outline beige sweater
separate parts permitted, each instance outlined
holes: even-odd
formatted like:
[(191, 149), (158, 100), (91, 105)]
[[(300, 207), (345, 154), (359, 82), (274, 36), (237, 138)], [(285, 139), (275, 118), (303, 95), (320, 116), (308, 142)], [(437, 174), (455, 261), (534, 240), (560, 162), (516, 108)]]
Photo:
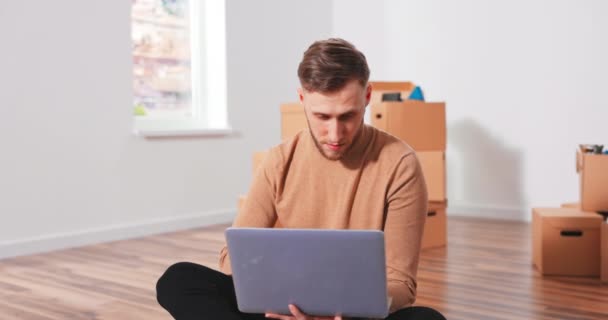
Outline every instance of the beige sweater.
[[(308, 130), (304, 130), (294, 137), (271, 149), (256, 173), (246, 200), (233, 225), (237, 227), (269, 227), (337, 229), (367, 229), (384, 230), (387, 262), (388, 294), (392, 297), (391, 312), (410, 305), (414, 302), (416, 294), (416, 277), (421, 241), (427, 210), (427, 191), (420, 165), (414, 151), (402, 141), (380, 130), (364, 125), (361, 134), (340, 161), (327, 160), (317, 148)], [(231, 274), (228, 252), (225, 246), (220, 253), (220, 269), (227, 274)]]

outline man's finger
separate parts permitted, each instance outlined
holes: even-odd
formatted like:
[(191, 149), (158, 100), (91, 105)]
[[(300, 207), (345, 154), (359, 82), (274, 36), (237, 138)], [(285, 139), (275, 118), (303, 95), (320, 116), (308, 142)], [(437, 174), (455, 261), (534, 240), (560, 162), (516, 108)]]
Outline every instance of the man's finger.
[(293, 317), (289, 316), (282, 315), (270, 313), (266, 313), (265, 316), (265, 317), (274, 319), (285, 320), (289, 320), (294, 319)]
[(300, 311), (298, 307), (292, 304), (289, 304), (289, 309), (296, 319), (300, 320), (304, 320), (308, 319), (308, 316)]

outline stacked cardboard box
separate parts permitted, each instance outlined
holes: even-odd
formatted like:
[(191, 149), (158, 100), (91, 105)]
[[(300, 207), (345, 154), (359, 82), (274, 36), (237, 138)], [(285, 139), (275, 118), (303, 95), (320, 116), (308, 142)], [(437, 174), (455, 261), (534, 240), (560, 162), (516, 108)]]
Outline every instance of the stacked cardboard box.
[(605, 220), (608, 210), (608, 155), (602, 154), (585, 153), (578, 149), (576, 156), (576, 167), (580, 180), (580, 202), (561, 203), (561, 208), (536, 208), (532, 209), (533, 219), (533, 263), (543, 275), (583, 276), (600, 277), (602, 282), (608, 282), (608, 224)]
[(372, 125), (389, 133), (401, 139), (410, 145), (416, 152), (429, 151), (440, 151), (444, 152), (446, 148), (446, 130), (445, 103), (437, 103), (425, 102), (414, 100), (408, 100), (401, 102), (381, 102), (371, 106), (371, 121)]
[(601, 241), (600, 249), (601, 251), (601, 262), (600, 260), (601, 267), (600, 274), (602, 282), (608, 283), (608, 222), (605, 220), (602, 224), (600, 233), (601, 233), (600, 239)]
[(414, 90), (415, 86), (412, 82), (383, 82), (377, 81), (375, 82), (369, 82), (372, 86), (372, 94), (369, 105), (371, 106), (382, 102), (382, 95), (386, 93), (400, 93), (401, 98), (408, 97), (413, 90)]
[(402, 97), (407, 97), (415, 86), (409, 82), (398, 82), (384, 83), (372, 83), (373, 88), (382, 89), (372, 93), (371, 106), (371, 122), (373, 126), (391, 134), (406, 142), (416, 151), (427, 185), (429, 200), (429, 209), (422, 242), (422, 249), (446, 245), (447, 227), (446, 210), (447, 206), (446, 183), (446, 127), (445, 102), (426, 102), (415, 100), (407, 100), (396, 102), (382, 102), (382, 94), (390, 92), (400, 92)]
[(421, 245), (422, 249), (441, 247), (446, 246), (447, 230), (447, 225), (446, 206), (445, 202), (429, 202), (427, 217)]
[[(599, 227), (599, 234), (600, 232), (599, 240), (600, 244), (599, 245), (600, 252), (599, 253), (599, 259), (600, 277), (602, 282), (608, 283), (608, 222), (606, 219), (606, 212), (602, 212), (601, 216), (595, 212), (583, 211), (585, 214), (589, 214), (596, 217), (600, 217), (600, 219), (604, 218)], [(581, 203), (575, 202), (569, 203), (564, 203), (560, 206), (563, 208), (575, 208), (582, 211), (581, 206)]]
[(576, 159), (576, 169), (579, 174), (580, 182), (580, 203), (582, 210), (593, 212), (608, 212), (608, 155), (602, 154), (583, 153), (578, 149)]
[(579, 205), (581, 209), (587, 212), (594, 212), (602, 215), (604, 220), (600, 228), (600, 275), (602, 282), (608, 283), (608, 221), (605, 220), (608, 216), (608, 154), (602, 154), (584, 153), (581, 149), (577, 150), (576, 165), (576, 169), (579, 175), (579, 179), (580, 201)]
[(536, 208), (532, 209), (533, 248), (533, 263), (543, 275), (582, 276), (598, 276), (600, 269), (600, 227), (602, 223), (602, 217), (594, 213), (582, 211), (577, 208)]

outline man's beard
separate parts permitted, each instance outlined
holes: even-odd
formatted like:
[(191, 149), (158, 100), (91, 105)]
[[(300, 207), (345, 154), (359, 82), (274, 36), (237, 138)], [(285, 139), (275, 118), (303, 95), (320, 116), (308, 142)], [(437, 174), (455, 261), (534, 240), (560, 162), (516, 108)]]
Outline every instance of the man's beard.
[(312, 129), (311, 128), (310, 123), (308, 119), (308, 116), (306, 114), (306, 119), (309, 129), (310, 134), (318, 150), (322, 155), (324, 157), (329, 160), (336, 161), (342, 159), (352, 148), (355, 143), (359, 138), (361, 134), (364, 123), (363, 118), (360, 125), (353, 139), (350, 144), (345, 151), (341, 153), (336, 157), (329, 157), (324, 151), (323, 147), (317, 138), (314, 134)]

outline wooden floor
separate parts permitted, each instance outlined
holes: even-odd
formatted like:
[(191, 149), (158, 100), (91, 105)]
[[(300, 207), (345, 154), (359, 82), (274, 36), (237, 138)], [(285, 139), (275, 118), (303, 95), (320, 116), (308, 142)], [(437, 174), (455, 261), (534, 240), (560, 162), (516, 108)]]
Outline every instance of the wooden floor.
[[(223, 242), (222, 233), (226, 225), (91, 246), (31, 256), (0, 260), (0, 319), (97, 319), (148, 319), (171, 319), (169, 315), (158, 306), (155, 297), (155, 282), (168, 265), (178, 261), (191, 261), (216, 267), (218, 252)], [(449, 219), (448, 247), (423, 251), (418, 278), (418, 297), (417, 304), (434, 307), (452, 319), (608, 319), (608, 285), (601, 285), (597, 279), (585, 278), (542, 278), (531, 266), (530, 225), (523, 223), (453, 217)]]

